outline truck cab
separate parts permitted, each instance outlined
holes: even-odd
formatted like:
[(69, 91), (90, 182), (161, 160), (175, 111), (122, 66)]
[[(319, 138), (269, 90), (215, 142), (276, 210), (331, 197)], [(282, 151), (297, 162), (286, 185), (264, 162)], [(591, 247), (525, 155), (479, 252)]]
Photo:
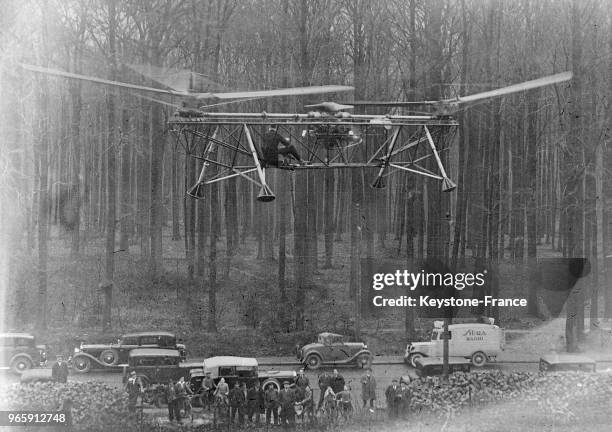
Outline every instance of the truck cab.
[[(487, 318), (485, 322), (476, 323), (454, 324), (449, 325), (449, 356), (469, 359), (474, 367), (482, 367), (489, 361), (494, 360), (499, 353), (505, 348), (505, 331), (494, 324), (494, 318)], [(435, 321), (430, 341), (409, 343), (405, 351), (404, 360), (409, 364), (416, 368), (417, 366), (416, 360), (425, 357), (442, 357), (444, 340), (443, 321)]]

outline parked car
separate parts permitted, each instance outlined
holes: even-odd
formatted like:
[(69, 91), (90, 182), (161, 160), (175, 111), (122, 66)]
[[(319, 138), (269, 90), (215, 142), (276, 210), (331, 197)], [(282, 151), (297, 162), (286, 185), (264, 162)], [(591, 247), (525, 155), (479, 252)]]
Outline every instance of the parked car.
[(202, 370), (201, 363), (182, 361), (181, 351), (174, 349), (146, 348), (137, 348), (130, 351), (128, 355), (128, 364), (122, 365), (123, 371), (123, 380), (125, 384), (132, 371), (136, 372), (136, 378), (142, 384), (144, 391), (144, 402), (157, 405), (158, 407), (161, 403), (165, 403), (165, 396), (164, 387), (171, 378), (175, 382), (182, 377), (189, 383), (195, 393), (201, 385), (201, 378), (198, 383), (193, 380), (194, 376), (199, 376)]
[(16, 374), (20, 374), (29, 369), (46, 365), (47, 359), (47, 349), (45, 345), (37, 345), (33, 335), (26, 333), (0, 333), (0, 368), (5, 369), (9, 369)]
[(153, 348), (138, 348), (130, 351), (127, 365), (123, 365), (124, 379), (134, 370), (137, 376), (145, 387), (153, 384), (167, 383), (169, 379), (175, 381), (182, 377), (189, 381), (190, 377), (190, 371), (195, 370), (201, 370), (201, 364), (194, 362), (186, 362), (182, 361), (180, 350)]
[(286, 380), (293, 384), (296, 378), (296, 371), (260, 370), (256, 358), (252, 358), (229, 356), (218, 356), (205, 359), (203, 363), (203, 370), (199, 377), (200, 385), (204, 376), (209, 373), (216, 384), (222, 377), (229, 385), (231, 389), (236, 382), (243, 382), (250, 386), (257, 380), (264, 389), (270, 384), (274, 385), (279, 391), (282, 387), (282, 383)]
[[(438, 357), (434, 357), (432, 358), (420, 358), (416, 359), (416, 372), (419, 377), (424, 377), (437, 375), (441, 375), (443, 372), (443, 359)], [(460, 372), (470, 372), (471, 366), (471, 361), (461, 357), (449, 357), (449, 373)]]
[(584, 356), (572, 354), (550, 354), (540, 358), (539, 365), (539, 369), (541, 372), (562, 371), (573, 371), (596, 372), (596, 362), (591, 358)]
[(180, 342), (173, 333), (160, 331), (153, 331), (151, 332), (142, 332), (126, 334), (121, 337), (115, 344), (82, 344), (74, 350), (74, 355), (72, 359), (73, 366), (76, 371), (82, 373), (87, 373), (93, 368), (120, 368), (121, 365), (128, 363), (129, 354), (132, 350), (140, 348), (157, 348), (177, 350), (181, 361), (186, 360), (186, 350), (185, 345)]
[(332, 365), (355, 364), (356, 366), (364, 368), (370, 366), (372, 359), (372, 353), (367, 349), (367, 345), (362, 342), (347, 342), (347, 337), (342, 335), (326, 332), (318, 334), (317, 342), (306, 345), (302, 347), (296, 347), (298, 360), (310, 369), (317, 369), (322, 365)]
[[(473, 323), (453, 324), (449, 325), (449, 356), (469, 359), (474, 367), (482, 367), (489, 361), (494, 360), (505, 347), (505, 330), (495, 325), (493, 318), (488, 318), (489, 323)], [(404, 359), (406, 363), (416, 368), (416, 360), (425, 357), (441, 357), (443, 353), (443, 321), (435, 321), (430, 341), (409, 343), (406, 348)]]

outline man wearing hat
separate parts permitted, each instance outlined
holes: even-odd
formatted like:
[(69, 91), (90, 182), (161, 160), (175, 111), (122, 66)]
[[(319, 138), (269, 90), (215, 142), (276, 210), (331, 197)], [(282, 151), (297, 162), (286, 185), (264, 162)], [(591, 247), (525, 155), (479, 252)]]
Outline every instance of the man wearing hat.
[(276, 386), (272, 384), (268, 384), (264, 397), (265, 414), (266, 420), (266, 424), (269, 425), (271, 420), (273, 421), (273, 424), (278, 425), (279, 423), (278, 413), (279, 403), (279, 394)]
[(246, 397), (244, 391), (238, 382), (236, 382), (233, 389), (229, 392), (230, 412), (230, 422), (233, 423), (236, 416), (238, 416), (238, 421), (241, 426), (244, 421), (244, 407), (246, 404)]
[(367, 368), (365, 376), (361, 378), (362, 390), (362, 394), (363, 408), (366, 408), (366, 406), (369, 401), (370, 409), (373, 409), (374, 400), (376, 399), (376, 383), (375, 379), (372, 375), (372, 371), (371, 368)]
[(130, 411), (134, 411), (136, 406), (138, 396), (144, 391), (140, 382), (137, 378), (136, 372), (132, 370), (126, 384), (126, 390), (128, 394), (128, 407)]
[(297, 388), (301, 389), (303, 391), (310, 384), (307, 376), (305, 376), (304, 370), (303, 368), (299, 370), (298, 375), (298, 376), (295, 383)]
[(264, 395), (261, 389), (259, 381), (255, 381), (252, 386), (248, 389), (247, 394), (247, 415), (249, 422), (255, 422), (255, 424), (259, 425), (260, 417), (264, 403)]
[(394, 419), (398, 418), (401, 401), (402, 398), (401, 391), (398, 384), (398, 380), (394, 379), (391, 385), (386, 389), (385, 394), (390, 418)]
[(172, 379), (169, 380), (165, 388), (165, 393), (168, 406), (168, 411), (169, 421), (172, 422), (176, 418), (180, 423), (181, 417), (180, 410), (177, 409), (176, 393), (176, 389)]
[(211, 372), (209, 371), (205, 373), (205, 377), (202, 382), (201, 390), (203, 394), (203, 404), (209, 411), (212, 404), (213, 398), (213, 394), (215, 386), (213, 379), (211, 377)]
[(296, 401), (296, 396), (294, 391), (290, 387), (289, 381), (283, 381), (283, 388), (279, 394), (279, 398), (281, 409), (280, 417), (281, 423), (285, 428), (286, 425), (293, 426), (295, 422), (295, 414), (294, 405)]
[(67, 363), (63, 361), (63, 355), (57, 355), (57, 359), (56, 363), (52, 366), (52, 377), (54, 381), (61, 383), (66, 383), (69, 372)]
[(339, 393), (343, 391), (346, 383), (344, 377), (340, 374), (339, 373), (337, 369), (334, 369), (330, 384), (334, 393)]

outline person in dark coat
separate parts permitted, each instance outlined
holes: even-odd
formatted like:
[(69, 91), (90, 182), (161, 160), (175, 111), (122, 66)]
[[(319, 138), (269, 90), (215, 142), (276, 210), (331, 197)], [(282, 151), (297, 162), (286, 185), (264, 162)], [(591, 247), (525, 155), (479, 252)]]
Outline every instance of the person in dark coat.
[(249, 388), (247, 392), (247, 417), (249, 422), (253, 422), (253, 418), (254, 416), (255, 424), (259, 425), (261, 411), (263, 406), (263, 400), (264, 396), (259, 381), (255, 381), (254, 385)]
[(213, 402), (213, 396), (215, 385), (210, 372), (206, 372), (206, 375), (202, 382), (201, 388), (202, 394), (202, 398), (203, 406), (209, 410)]
[(190, 414), (191, 410), (190, 401), (187, 396), (193, 394), (193, 392), (189, 386), (184, 380), (184, 377), (180, 377), (175, 386), (176, 396), (177, 410), (179, 411), (184, 410), (186, 416)]
[(135, 371), (131, 371), (131, 372), (126, 384), (126, 390), (128, 394), (128, 408), (130, 411), (134, 411), (136, 407), (138, 397), (144, 391), (141, 383), (137, 376)]
[(279, 402), (279, 394), (277, 388), (272, 384), (268, 384), (264, 397), (265, 414), (266, 418), (266, 424), (269, 425), (272, 417), (275, 425), (279, 425), (279, 414), (278, 410), (280, 405)]
[(339, 393), (343, 391), (345, 386), (345, 381), (344, 377), (340, 374), (339, 374), (337, 369), (333, 369), (333, 375), (331, 379), (331, 384), (330, 384), (334, 393)]
[(298, 373), (298, 377), (297, 377), (295, 382), (296, 388), (299, 388), (303, 390), (308, 386), (310, 385), (308, 377), (304, 374), (304, 369), (300, 369)]
[(302, 405), (303, 409), (302, 416), (302, 421), (307, 416), (311, 422), (314, 417), (314, 411), (313, 392), (308, 384), (303, 391), (303, 395), (297, 398), (297, 403)]
[(52, 377), (55, 382), (66, 383), (69, 372), (67, 363), (63, 361), (63, 356), (59, 355), (58, 354), (56, 363), (52, 366)]
[(389, 415), (390, 419), (396, 419), (398, 416), (402, 398), (401, 391), (397, 380), (393, 380), (391, 385), (386, 389), (385, 393)]
[(326, 392), (327, 388), (331, 386), (331, 384), (332, 376), (327, 373), (328, 372), (323, 372), (318, 378), (318, 383), (320, 390), (320, 396), (319, 401), (317, 406), (317, 410), (321, 409), (323, 405), (325, 392)]
[(401, 399), (399, 402), (399, 412), (403, 419), (407, 419), (409, 415), (410, 404), (411, 400), (411, 396), (412, 396), (410, 388), (408, 387), (406, 383), (402, 382), (400, 385), (400, 389)]
[(176, 418), (179, 423), (181, 418), (180, 414), (180, 410), (176, 409), (177, 405), (176, 392), (176, 388), (171, 378), (165, 388), (165, 394), (168, 406), (168, 413), (169, 421), (172, 422)]
[(246, 396), (244, 390), (240, 387), (239, 383), (235, 383), (233, 388), (230, 392), (229, 396), (230, 408), (230, 422), (234, 424), (234, 419), (237, 415), (240, 426), (244, 423), (244, 407), (246, 403)]
[(288, 381), (284, 381), (283, 385), (284, 387), (279, 393), (279, 399), (281, 410), (280, 417), (281, 423), (284, 427), (288, 425), (291, 427), (295, 424), (295, 414), (294, 405), (297, 400), (296, 399), (295, 391), (290, 388), (290, 384)]
[(275, 166), (279, 166), (279, 155), (290, 156), (295, 159), (298, 163), (303, 164), (303, 162), (296, 148), (290, 142), (290, 140), (279, 133), (276, 126), (272, 125), (263, 135), (262, 155), (264, 160), (268, 165)]
[(376, 381), (372, 374), (372, 369), (368, 368), (365, 375), (361, 378), (362, 390), (362, 395), (363, 407), (364, 409), (369, 401), (371, 410), (374, 406), (374, 402), (376, 398)]

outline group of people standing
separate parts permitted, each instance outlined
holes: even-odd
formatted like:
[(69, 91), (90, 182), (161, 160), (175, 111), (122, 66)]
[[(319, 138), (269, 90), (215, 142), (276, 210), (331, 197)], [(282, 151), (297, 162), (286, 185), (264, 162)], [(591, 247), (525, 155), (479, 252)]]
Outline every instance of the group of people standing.
[(392, 383), (386, 390), (385, 395), (390, 419), (406, 418), (408, 414), (411, 400), (411, 392), (406, 382), (403, 379), (398, 385), (398, 380), (393, 379)]
[[(235, 382), (232, 389), (222, 377), (216, 385), (208, 372), (196, 397), (200, 397), (204, 407), (210, 409), (214, 399), (218, 397), (229, 410), (229, 422), (243, 425), (247, 421), (252, 424), (259, 425), (265, 413), (265, 424), (292, 426), (296, 424), (296, 416), (304, 421), (312, 421), (315, 415), (315, 410), (326, 410), (328, 403), (344, 415), (352, 414), (353, 408), (350, 389), (342, 375), (335, 368), (332, 374), (323, 372), (318, 379), (320, 395), (316, 408), (313, 398), (313, 392), (308, 378), (301, 368), (294, 383), (285, 380), (280, 392), (274, 384), (268, 384), (264, 390), (258, 380), (254, 380), (248, 388), (246, 382)], [(165, 394), (168, 404), (168, 416), (170, 421), (181, 422), (182, 413), (187, 414), (191, 412), (191, 397), (194, 393), (182, 376), (175, 384), (171, 379), (165, 387)], [(411, 393), (406, 381), (393, 380), (391, 385), (384, 391), (390, 419), (405, 418), (408, 413), (411, 399)], [(373, 412), (377, 394), (377, 383), (369, 367), (360, 379), (363, 408)], [(137, 398), (142, 394), (143, 388), (133, 371), (127, 382), (126, 389), (128, 393), (130, 410), (135, 407)]]
[(246, 383), (235, 383), (234, 387), (229, 394), (230, 420), (233, 424), (237, 419), (239, 424), (244, 424), (245, 418), (252, 424), (259, 424), (261, 420), (261, 415), (265, 413), (265, 423), (286, 426), (291, 426), (295, 424), (296, 416), (312, 418), (314, 414), (312, 394), (308, 378), (301, 369), (292, 388), (290, 381), (283, 381), (283, 388), (279, 391), (274, 384), (268, 384), (265, 389), (261, 388), (260, 383), (256, 380), (251, 387), (247, 388)]
[(185, 415), (189, 415), (191, 411), (191, 401), (189, 397), (194, 394), (189, 385), (185, 382), (183, 377), (180, 377), (178, 381), (175, 384), (171, 378), (165, 388), (165, 394), (168, 406), (168, 411), (169, 421), (172, 422), (176, 420), (179, 424), (182, 420), (182, 411)]

